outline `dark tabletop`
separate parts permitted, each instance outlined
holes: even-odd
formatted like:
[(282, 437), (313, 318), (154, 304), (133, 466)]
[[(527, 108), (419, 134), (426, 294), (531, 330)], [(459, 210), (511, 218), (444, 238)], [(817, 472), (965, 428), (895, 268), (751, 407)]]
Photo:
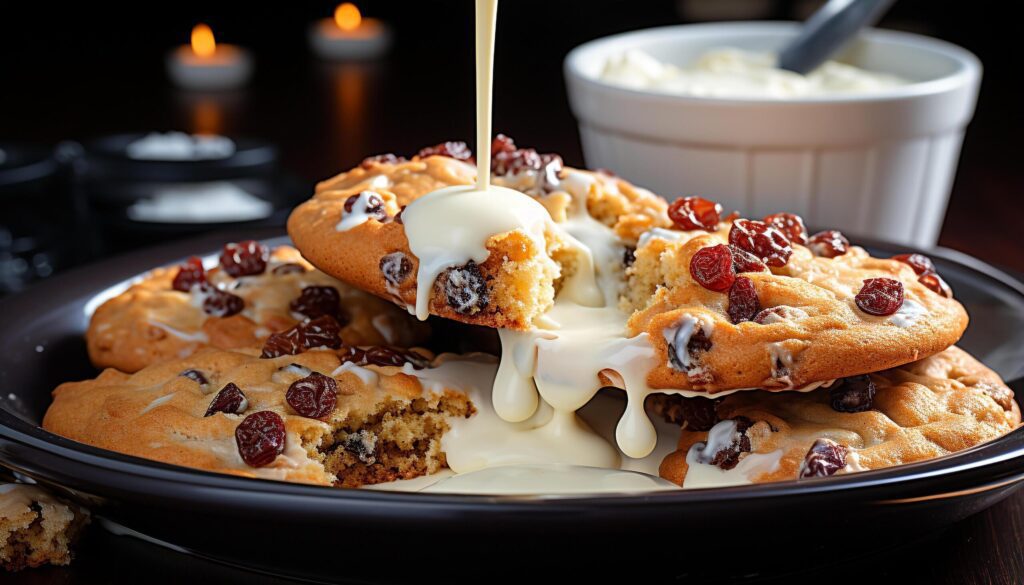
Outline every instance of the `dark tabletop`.
[[(0, 37), (0, 72), (5, 80), (0, 95), (0, 139), (50, 144), (66, 139), (83, 140), (112, 132), (179, 129), (266, 138), (281, 147), (284, 168), (304, 184), (295, 195), (301, 198), (316, 180), (356, 164), (364, 155), (383, 152), (410, 154), (425, 144), (473, 137), (469, 2), (367, 2), (363, 3), (395, 25), (397, 45), (389, 58), (370, 63), (330, 65), (310, 59), (303, 42), (304, 25), (316, 15), (330, 13), (330, 2), (289, 10), (252, 7), (253, 14), (240, 19), (236, 3), (180, 2), (166, 7), (165, 19), (148, 27), (137, 24), (153, 15), (87, 3), (53, 12), (49, 3), (22, 3), (6, 21), (22, 23)], [(986, 68), (978, 112), (969, 131), (940, 243), (1014, 270), (1024, 271), (1024, 246), (1020, 245), (1024, 167), (1018, 159), (1021, 130), (1016, 56), (1006, 50), (1002, 20), (978, 8), (938, 9), (942, 2), (901, 1), (885, 25), (922, 31), (965, 46), (980, 55)], [(620, 31), (681, 21), (675, 2), (667, 0), (640, 3), (614, 0), (603, 2), (524, 0), (504, 3), (497, 57), (495, 128), (538, 150), (560, 152), (568, 164), (583, 165), (574, 119), (568, 111), (560, 71), (562, 55), (579, 42)], [(752, 581), (769, 583), (906, 582), (944, 584), (1019, 584), (1024, 582), (1024, 491), (992, 508), (926, 539), (851, 562), (843, 561), (809, 574), (799, 572), (802, 551), (793, 551), (794, 574), (750, 577)], [(180, 583), (185, 582), (274, 583), (278, 581), (197, 560), (92, 527), (71, 568), (48, 568), (0, 577), (4, 584)], [(208, 20), (230, 40), (254, 48), (258, 72), (247, 90), (218, 94), (195, 94), (170, 88), (161, 66), (164, 50), (188, 37), (186, 32), (197, 18)], [(799, 2), (765, 0), (765, 17), (788, 18)]]

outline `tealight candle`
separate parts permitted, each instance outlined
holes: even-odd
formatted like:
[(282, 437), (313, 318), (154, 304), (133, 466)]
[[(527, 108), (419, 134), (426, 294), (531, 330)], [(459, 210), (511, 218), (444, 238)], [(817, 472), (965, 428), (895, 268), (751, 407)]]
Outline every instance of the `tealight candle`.
[(167, 58), (167, 69), (172, 82), (181, 87), (197, 90), (218, 90), (238, 87), (246, 83), (252, 73), (252, 61), (248, 51), (236, 46), (216, 43), (212, 30), (206, 24), (198, 24), (192, 29), (190, 46), (181, 46), (172, 51)]
[(310, 44), (315, 53), (324, 59), (339, 60), (355, 60), (376, 58), (387, 51), (391, 43), (391, 32), (388, 26), (377, 19), (363, 18), (358, 8), (352, 3), (343, 3), (336, 8), (333, 18), (322, 19), (312, 24), (308, 34)]

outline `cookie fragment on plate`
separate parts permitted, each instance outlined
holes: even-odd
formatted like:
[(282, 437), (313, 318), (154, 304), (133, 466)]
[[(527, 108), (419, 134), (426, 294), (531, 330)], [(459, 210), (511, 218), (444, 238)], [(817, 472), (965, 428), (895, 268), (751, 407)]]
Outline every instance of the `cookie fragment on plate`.
[(89, 513), (83, 509), (55, 498), (37, 487), (19, 484), (0, 484), (0, 568), (9, 571), (15, 571), (47, 564), (68, 565), (72, 559), (72, 547), (89, 520)]
[(451, 417), (470, 417), (476, 411), (465, 393), (432, 380), (430, 375), (447, 364), (425, 350), (344, 346), (337, 350), (319, 349), (264, 358), (259, 350), (202, 350), (187, 358), (154, 364), (132, 375), (108, 369), (95, 379), (62, 384), (54, 392), (54, 400), (43, 420), (44, 429), (93, 446), (168, 463), (243, 476), (349, 487), (416, 477), (438, 471), (447, 464), (440, 444)]
[[(995, 373), (955, 346), (942, 352), (914, 363), (851, 380), (841, 380), (829, 387), (804, 393), (751, 391), (734, 393), (713, 402), (698, 398), (660, 397), (656, 409), (683, 427), (677, 450), (661, 462), (660, 476), (687, 488), (811, 478), (894, 466), (947, 455), (1002, 436), (1020, 426), (1021, 414), (1011, 391)], [(707, 401), (692, 406), (690, 399)]]
[(91, 361), (98, 367), (112, 367), (131, 373), (158, 361), (184, 357), (204, 347), (231, 349), (259, 346), (272, 333), (287, 329), (304, 320), (329, 315), (342, 325), (341, 334), (346, 342), (357, 345), (391, 344), (405, 346), (421, 343), (428, 336), (428, 328), (389, 303), (345, 285), (315, 269), (291, 246), (281, 246), (271, 251), (252, 241), (226, 245), (219, 265), (206, 271), (197, 257), (180, 266), (154, 269), (123, 292), (100, 305), (91, 317), (86, 339)]

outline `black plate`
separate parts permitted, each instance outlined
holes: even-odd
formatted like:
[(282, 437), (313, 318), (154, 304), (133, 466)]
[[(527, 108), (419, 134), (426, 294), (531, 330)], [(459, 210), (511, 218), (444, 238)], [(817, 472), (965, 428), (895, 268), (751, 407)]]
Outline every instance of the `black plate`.
[[(493, 575), (535, 577), (541, 565), (575, 574), (599, 570), (604, 576), (621, 571), (634, 578), (648, 571), (703, 581), (838, 562), (934, 530), (985, 508), (1011, 494), (1024, 478), (1024, 429), (958, 454), (923, 463), (820, 480), (650, 494), (563, 498), (507, 497), (387, 493), (308, 486), (225, 476), (165, 465), (84, 446), (40, 430), (37, 426), (49, 402), (49, 390), (62, 381), (92, 376), (81, 337), (86, 324), (85, 303), (98, 292), (145, 269), (204, 250), (213, 251), (225, 240), (272, 235), (254, 232), (211, 236), (137, 253), (68, 273), (0, 302), (0, 463), (89, 505), (111, 521), (196, 554), (257, 570), (321, 580), (354, 579), (385, 581), (426, 574), (453, 580), (479, 580), (481, 575), (451, 569), (464, 564), (489, 563)], [(973, 316), (962, 345), (1010, 380), (1024, 374), (1024, 286), (990, 266), (952, 251), (936, 250), (929, 253)], [(883, 255), (904, 252), (902, 247), (869, 246)]]

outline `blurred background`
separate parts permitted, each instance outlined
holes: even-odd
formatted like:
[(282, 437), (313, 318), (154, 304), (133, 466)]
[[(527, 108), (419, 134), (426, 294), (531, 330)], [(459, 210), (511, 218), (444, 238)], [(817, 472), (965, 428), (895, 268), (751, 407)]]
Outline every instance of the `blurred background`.
[[(410, 156), (421, 147), (446, 140), (473, 140), (472, 4), (469, 0), (357, 1), (364, 15), (388, 23), (394, 44), (382, 57), (360, 61), (326, 61), (313, 55), (306, 37), (310, 23), (332, 15), (337, 2), (248, 3), (183, 1), (157, 4), (7, 2), (0, 30), (0, 211), (0, 294), (21, 288), (26, 281), (129, 249), (219, 227), (216, 222), (172, 228), (130, 218), (125, 203), (180, 180), (228, 181), (272, 202), (273, 213), (254, 224), (282, 224), (288, 208), (309, 196), (316, 181), (356, 165), (366, 155), (390, 152)], [(580, 43), (614, 33), (661, 25), (714, 20), (803, 20), (821, 4), (810, 0), (507, 0), (501, 4), (496, 64), (494, 129), (542, 152), (559, 152), (569, 165), (583, 165), (576, 123), (568, 107), (562, 71), (564, 54)], [(1024, 271), (1024, 248), (1018, 241), (1023, 207), (1017, 194), (1024, 185), (1024, 171), (1018, 157), (1023, 118), (1019, 113), (1020, 58), (1008, 45), (1012, 35), (1007, 4), (899, 0), (879, 26), (942, 38), (973, 51), (986, 66), (978, 108), (966, 137), (961, 162), (939, 242), (1013, 270)], [(159, 168), (125, 168), (100, 156), (86, 179), (73, 173), (84, 150), (102, 153), (111, 135), (175, 130), (254, 139), (237, 144), (249, 158), (226, 166), (211, 164), (182, 179)], [(170, 81), (164, 63), (170, 50), (187, 43), (194, 24), (208, 23), (219, 42), (242, 46), (251, 52), (254, 76), (243, 88), (219, 91), (181, 90)], [(55, 159), (15, 177), (3, 172), (57, 152)]]

